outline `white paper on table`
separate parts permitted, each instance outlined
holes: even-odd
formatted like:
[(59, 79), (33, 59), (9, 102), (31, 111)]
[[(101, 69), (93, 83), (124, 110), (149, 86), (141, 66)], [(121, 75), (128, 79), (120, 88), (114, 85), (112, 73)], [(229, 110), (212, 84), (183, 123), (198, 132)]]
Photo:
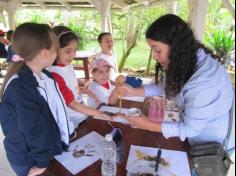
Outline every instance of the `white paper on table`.
[[(162, 149), (162, 153), (161, 158), (165, 159), (169, 164), (169, 168), (162, 165), (160, 165), (158, 174), (162, 176), (191, 176), (191, 174), (188, 160), (187, 153), (185, 152), (168, 150)], [(151, 161), (147, 161), (143, 159), (142, 160), (138, 160), (138, 158), (136, 154), (136, 150), (146, 155), (147, 156), (156, 157), (158, 148), (153, 148), (136, 146), (132, 145), (130, 151), (127, 165), (126, 169), (128, 172), (138, 164), (142, 161), (142, 168), (145, 165), (150, 168), (154, 171), (156, 169), (149, 166), (153, 164), (149, 162)], [(155, 165), (155, 161), (154, 164)]]
[[(86, 168), (94, 163), (100, 159), (101, 159), (102, 153), (102, 143), (106, 140), (102, 136), (95, 132), (92, 132), (87, 135), (76, 141), (70, 144), (69, 150), (68, 151), (70, 152), (63, 152), (62, 155), (59, 155), (55, 156), (55, 159), (61, 163), (64, 167), (74, 175), (75, 175)], [(78, 146), (77, 150), (78, 149), (80, 150), (89, 145), (93, 145), (95, 147), (87, 150), (88, 151), (95, 151), (94, 154), (94, 156), (86, 156), (78, 158), (73, 157), (73, 150)], [(90, 153), (88, 154), (92, 154), (94, 153)]]
[[(129, 115), (129, 109), (122, 108), (116, 107), (107, 106), (103, 106), (98, 110), (105, 112), (103, 111), (114, 113), (121, 113), (127, 115)], [(117, 122), (125, 124), (130, 124), (125, 118), (119, 117), (117, 117), (112, 121)], [(100, 118), (95, 116), (94, 118), (97, 119), (102, 119)]]

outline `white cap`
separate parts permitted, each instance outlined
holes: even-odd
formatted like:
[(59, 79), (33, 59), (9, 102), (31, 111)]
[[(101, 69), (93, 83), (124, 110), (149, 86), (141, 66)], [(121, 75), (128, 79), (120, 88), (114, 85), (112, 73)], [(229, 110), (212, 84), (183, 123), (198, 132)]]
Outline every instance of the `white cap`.
[(113, 136), (111, 134), (107, 134), (105, 137), (105, 139), (108, 143), (109, 142), (113, 141)]

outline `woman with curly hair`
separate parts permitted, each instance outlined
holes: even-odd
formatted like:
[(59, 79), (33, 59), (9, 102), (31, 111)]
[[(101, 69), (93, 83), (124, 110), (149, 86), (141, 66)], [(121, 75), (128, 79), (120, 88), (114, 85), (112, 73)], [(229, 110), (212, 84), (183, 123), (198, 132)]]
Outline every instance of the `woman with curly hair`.
[[(149, 120), (145, 116), (135, 117), (126, 117), (134, 127), (163, 133), (166, 138), (174, 137), (178, 137), (183, 141), (188, 138), (190, 144), (192, 145), (206, 142), (215, 141), (222, 143), (226, 137), (229, 122), (230, 110), (232, 106), (234, 94), (230, 78), (224, 67), (216, 60), (217, 58), (206, 48), (195, 39), (193, 32), (190, 28), (187, 23), (180, 18), (174, 15), (165, 15), (155, 21), (148, 29), (146, 35), (148, 45), (151, 47), (154, 57), (157, 62), (156, 67), (156, 84), (150, 85), (135, 89), (124, 84), (123, 89), (126, 95), (131, 96), (142, 95), (148, 97), (165, 95), (168, 98), (175, 97), (177, 106), (180, 111), (180, 122), (168, 122), (156, 123)], [(160, 80), (160, 75), (163, 75), (164, 85)], [(229, 145), (229, 149), (233, 147)]]

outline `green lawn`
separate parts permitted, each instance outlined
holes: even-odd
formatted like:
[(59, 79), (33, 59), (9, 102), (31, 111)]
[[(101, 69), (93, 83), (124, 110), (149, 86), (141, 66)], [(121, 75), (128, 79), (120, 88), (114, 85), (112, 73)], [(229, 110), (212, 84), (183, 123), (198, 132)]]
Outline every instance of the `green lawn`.
[[(147, 66), (148, 58), (150, 53), (150, 49), (147, 46), (145, 41), (139, 41), (137, 45), (131, 52), (131, 53), (126, 62), (125, 66), (127, 66), (135, 68), (145, 67)], [(122, 50), (122, 41), (118, 40), (115, 41), (115, 46), (116, 56), (118, 60), (118, 64), (120, 61), (123, 53)], [(93, 50), (91, 51), (99, 50), (99, 46), (96, 40), (91, 40), (88, 44), (85, 50)], [(155, 62), (153, 59), (152, 63), (152, 67), (154, 68)]]

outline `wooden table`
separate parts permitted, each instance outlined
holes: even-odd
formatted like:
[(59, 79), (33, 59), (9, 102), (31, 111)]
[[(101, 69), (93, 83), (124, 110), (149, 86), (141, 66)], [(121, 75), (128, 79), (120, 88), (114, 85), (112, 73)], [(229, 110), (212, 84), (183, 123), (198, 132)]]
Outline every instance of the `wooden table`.
[[(78, 70), (84, 70), (85, 75), (85, 79), (88, 80), (90, 79), (89, 64), (89, 58), (94, 55), (96, 54), (94, 52), (78, 51), (77, 50), (76, 55), (74, 59), (76, 62), (77, 63), (73, 65), (75, 70), (77, 69)], [(78, 61), (83, 61), (83, 66), (79, 66)]]
[[(133, 129), (127, 126), (117, 123), (113, 123), (114, 126), (122, 129), (125, 135), (124, 139), (126, 145), (125, 149), (126, 155), (125, 162), (117, 166), (117, 176), (126, 176), (126, 167), (129, 153), (131, 145), (143, 146), (148, 147), (160, 147), (164, 149), (174, 150), (181, 151), (188, 151), (189, 147), (188, 142), (182, 142), (177, 138), (165, 139), (161, 133), (156, 133), (137, 129)], [(77, 129), (78, 134), (78, 138), (82, 137), (93, 131), (95, 131), (104, 137), (106, 134), (111, 132), (111, 127), (107, 125), (107, 122), (90, 118)], [(55, 160), (53, 160), (44, 176), (72, 176), (72, 174), (63, 167), (60, 163)], [(101, 176), (101, 159), (95, 163), (81, 172), (75, 176)], [(122, 103), (128, 106), (135, 107), (136, 102), (127, 102)]]

